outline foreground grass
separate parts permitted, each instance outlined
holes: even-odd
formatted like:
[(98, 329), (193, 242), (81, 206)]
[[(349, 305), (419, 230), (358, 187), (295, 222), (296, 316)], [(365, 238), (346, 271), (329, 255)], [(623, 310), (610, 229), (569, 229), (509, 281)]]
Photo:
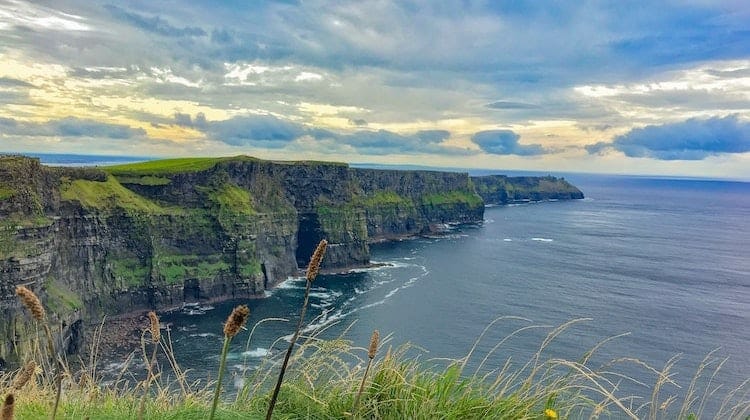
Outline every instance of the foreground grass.
[[(512, 364), (509, 357), (504, 364), (490, 363), (502, 359), (497, 350), (510, 338), (541, 326), (527, 325), (516, 329), (484, 355), (474, 354), (490, 328), (503, 321), (529, 321), (515, 317), (499, 317), (488, 325), (462, 359), (420, 359), (408, 345), (392, 349), (387, 336), (382, 342), (375, 331), (367, 349), (343, 338), (319, 339), (325, 328), (300, 336), (309, 290), (318, 272), (327, 244), (324, 239), (318, 246), (308, 267), (306, 298), (301, 311), (299, 324), (286, 352), (264, 359), (259, 366), (246, 366), (234, 380), (235, 388), (222, 394), (222, 379), (230, 341), (242, 331), (251, 313), (245, 304), (236, 307), (223, 325), (224, 345), (220, 358), (219, 379), (190, 382), (176, 360), (169, 334), (162, 335), (157, 314), (149, 312), (149, 324), (143, 326), (140, 348), (130, 355), (142, 359), (145, 370), (127, 362), (117, 378), (106, 381), (97, 371), (98, 343), (103, 323), (94, 338), (89, 359), (72, 370), (50, 332), (52, 325), (37, 295), (22, 285), (15, 291), (34, 320), (38, 338), (22, 357), (25, 365), (14, 372), (0, 373), (0, 395), (4, 402), (0, 412), (1, 420), (52, 418), (77, 419), (245, 419), (250, 418), (309, 419), (554, 419), (563, 418), (700, 419), (750, 419), (750, 379), (732, 389), (713, 382), (725, 361), (709, 353), (680, 397), (670, 394), (668, 386), (678, 386), (673, 379), (674, 357), (659, 371), (634, 358), (622, 358), (592, 367), (592, 355), (618, 337), (606, 339), (574, 361), (542, 357), (551, 343), (573, 325), (586, 320), (573, 320), (551, 329), (525, 363)], [(643, 369), (638, 378), (653, 377), (652, 386), (628, 376), (624, 364)], [(621, 388), (636, 384), (648, 390), (648, 397), (623, 394)], [(249, 347), (254, 330), (269, 319), (256, 322), (246, 340)]]
[[(695, 384), (684, 384), (689, 393), (680, 402), (665, 392), (663, 386), (670, 381), (670, 364), (662, 371), (651, 370), (654, 381), (645, 397), (615, 395), (622, 382), (631, 380), (616, 372), (614, 362), (596, 369), (588, 366), (590, 356), (597, 348), (585, 353), (579, 361), (543, 359), (541, 354), (552, 341), (576, 320), (550, 331), (537, 350), (522, 367), (511, 371), (508, 363), (502, 368), (484, 372), (467, 370), (467, 361), (495, 358), (495, 354), (475, 355), (473, 348), (465, 358), (454, 360), (420, 360), (409, 346), (392, 349), (387, 338), (372, 366), (358, 408), (354, 411), (354, 402), (368, 359), (368, 349), (342, 339), (321, 340), (314, 336), (305, 337), (292, 359), (274, 411), (274, 418), (344, 419), (348, 418), (399, 419), (549, 419), (552, 412), (559, 418), (684, 418), (746, 419), (750, 412), (747, 383), (733, 390), (722, 390), (721, 395), (709, 385), (705, 390), (695, 389)], [(159, 357), (152, 384), (132, 379), (128, 367), (113, 383), (104, 383), (92, 368), (86, 367), (76, 372), (65, 370), (61, 402), (57, 415), (57, 419), (138, 419), (140, 404), (144, 401), (143, 418), (160, 419), (203, 419), (209, 416), (215, 383), (209, 380), (190, 383), (174, 361), (167, 336), (158, 342)], [(264, 418), (270, 399), (270, 390), (279, 369), (279, 359), (267, 358), (261, 365), (239, 381), (242, 386), (224, 394), (215, 418), (222, 419)], [(15, 419), (50, 418), (56, 390), (52, 376), (42, 368), (37, 368), (35, 377), (19, 390), (13, 388), (14, 372), (0, 376), (0, 395), (16, 394)], [(716, 413), (703, 413), (703, 406), (708, 393), (720, 402), (721, 408)], [(145, 339), (139, 357), (147, 358), (151, 343)], [(700, 369), (696, 377), (712, 377), (712, 371)]]

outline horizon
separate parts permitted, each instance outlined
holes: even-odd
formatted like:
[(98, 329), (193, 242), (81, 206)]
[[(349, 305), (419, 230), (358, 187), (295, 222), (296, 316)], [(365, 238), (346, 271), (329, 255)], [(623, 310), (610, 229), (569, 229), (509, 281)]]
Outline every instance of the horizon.
[(425, 1), (334, 2), (282, 0), (249, 3), (193, 1), (179, 4), (138, 0), (125, 5), (77, 0), (30, 2), (10, 0), (0, 4), (0, 150), (15, 153), (75, 154), (83, 150), (94, 155), (167, 157), (251, 155), (265, 160), (319, 160), (477, 169), (750, 180), (750, 20), (750, 3), (707, 1), (559, 4), (533, 2)]
[[(750, 183), (750, 178), (709, 177), (639, 173), (618, 173), (542, 170), (533, 170), (498, 168), (476, 168), (441, 166), (368, 162), (348, 162), (323, 159), (321, 162), (342, 163), (354, 168), (365, 168), (399, 170), (418, 170), (456, 172), (464, 172), (472, 176), (495, 175), (522, 176), (541, 176), (550, 175), (558, 177), (575, 176), (597, 176), (652, 179), (660, 180), (709, 181), (743, 183)], [(274, 162), (289, 162), (298, 161), (294, 159), (264, 159), (245, 154), (220, 156), (163, 156), (159, 157), (149, 156), (105, 155), (69, 153), (60, 153), (8, 152), (0, 151), (0, 155), (23, 156), (40, 159), (40, 163), (47, 166), (100, 166), (105, 167), (109, 166), (159, 160), (201, 158), (215, 157), (215, 158), (244, 156)], [(45, 162), (43, 157), (50, 157), (59, 156), (97, 158), (109, 158), (123, 160), (122, 162), (106, 162), (102, 164), (98, 162), (87, 163), (81, 162), (62, 163), (58, 162)]]

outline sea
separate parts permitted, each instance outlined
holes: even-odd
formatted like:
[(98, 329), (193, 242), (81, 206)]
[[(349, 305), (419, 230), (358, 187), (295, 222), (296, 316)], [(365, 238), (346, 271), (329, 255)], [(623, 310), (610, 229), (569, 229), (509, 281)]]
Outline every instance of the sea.
[[(698, 386), (723, 385), (707, 405), (706, 412), (716, 411), (726, 393), (750, 378), (750, 183), (735, 181), (579, 174), (563, 174), (584, 192), (586, 199), (487, 207), (483, 223), (449, 227), (447, 234), (371, 245), (372, 260), (383, 265), (335, 275), (322, 275), (314, 282), (305, 323), (305, 334), (324, 338), (343, 337), (365, 348), (373, 329), (388, 337), (386, 346), (411, 345), (419, 360), (456, 359), (472, 354), (465, 371), (488, 371), (502, 367), (507, 360), (519, 368), (533, 357), (556, 327), (568, 324), (541, 352), (542, 359), (580, 360), (600, 343), (589, 363), (592, 368), (605, 366), (634, 380), (621, 379), (618, 393), (641, 396), (648, 402), (657, 376), (637, 363), (616, 360), (636, 359), (660, 371), (673, 360), (672, 378), (681, 388), (667, 384), (661, 393), (683, 395), (708, 355), (711, 361)], [(159, 314), (169, 328), (178, 362), (196, 377), (215, 377), (222, 340), (222, 323), (235, 304), (247, 304), (252, 311), (250, 325), (257, 323), (252, 335), (243, 332), (231, 343), (229, 369), (238, 377), (264, 359), (284, 351), (297, 320), (305, 288), (304, 278), (290, 278), (266, 293), (267, 298), (188, 305), (181, 310)], [(716, 373), (717, 360), (726, 360)]]

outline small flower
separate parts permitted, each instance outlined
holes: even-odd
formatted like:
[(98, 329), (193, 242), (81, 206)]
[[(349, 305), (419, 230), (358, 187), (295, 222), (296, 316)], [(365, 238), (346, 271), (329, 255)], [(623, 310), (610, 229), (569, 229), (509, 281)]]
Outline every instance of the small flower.
[(544, 410), (544, 414), (546, 419), (549, 420), (556, 420), (558, 419), (558, 415), (556, 411), (550, 408)]

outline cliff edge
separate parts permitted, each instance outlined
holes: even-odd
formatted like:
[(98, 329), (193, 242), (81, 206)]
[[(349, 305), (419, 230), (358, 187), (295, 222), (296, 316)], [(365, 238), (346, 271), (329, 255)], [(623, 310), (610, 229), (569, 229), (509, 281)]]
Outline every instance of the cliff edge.
[(260, 296), (269, 288), (305, 267), (314, 248), (323, 237), (330, 241), (323, 268), (338, 269), (369, 264), (369, 243), (436, 231), (447, 223), (482, 222), (485, 202), (500, 203), (518, 199), (578, 198), (555, 180), (527, 178), (521, 184), (512, 178), (469, 177), (466, 173), (357, 169), (341, 163), (321, 162), (272, 162), (249, 157), (172, 159), (98, 168), (60, 168), (41, 165), (39, 160), (20, 156), (0, 156), (0, 365), (13, 360), (18, 348), (28, 345), (29, 326), (14, 295), (15, 286), (23, 284), (37, 292), (56, 319), (62, 323), (69, 353), (75, 352), (81, 344), (83, 321), (139, 309), (166, 307), (205, 298)]

